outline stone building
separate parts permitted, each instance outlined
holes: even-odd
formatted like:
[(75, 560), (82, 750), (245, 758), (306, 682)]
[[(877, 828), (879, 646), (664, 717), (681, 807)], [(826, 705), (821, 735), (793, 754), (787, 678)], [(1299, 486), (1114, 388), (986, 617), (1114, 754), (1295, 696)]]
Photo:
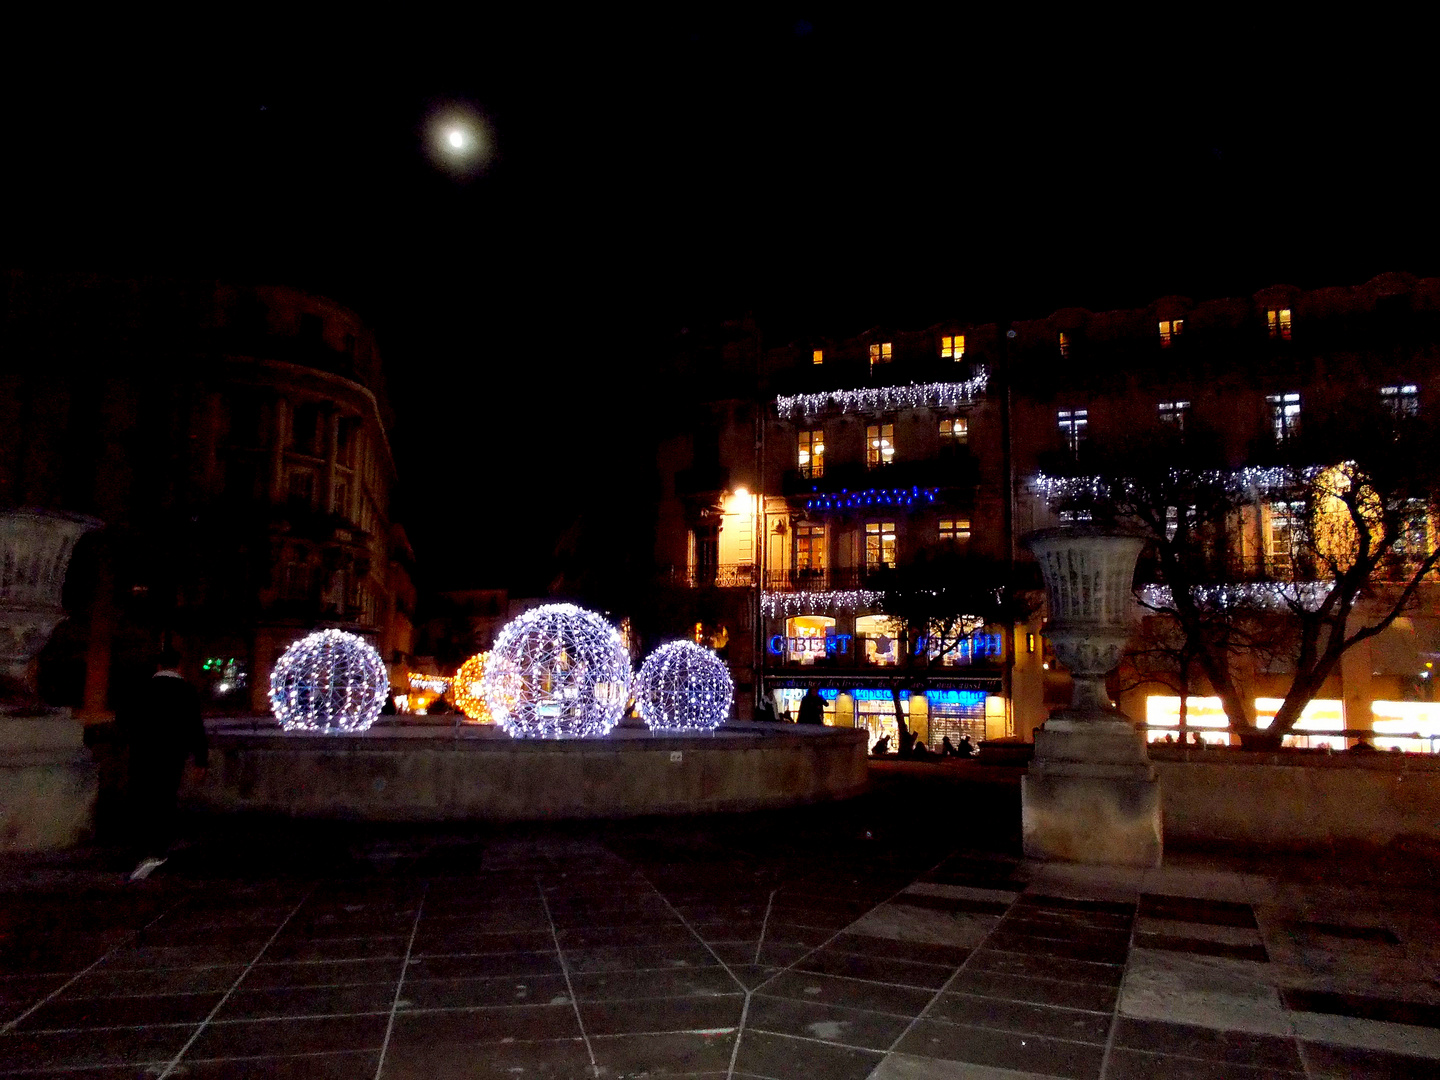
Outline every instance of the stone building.
[(387, 434), (392, 425), (375, 337), (354, 313), (329, 300), (289, 288), (242, 288), (214, 282), (15, 272), (0, 278), (0, 421), (7, 433), (0, 452), (0, 503), (71, 510), (101, 518), (106, 527), (79, 545), (66, 587), (70, 615), (40, 659), (41, 689), (47, 698), (102, 718), (163, 643), (175, 645), (216, 711), (267, 711), (268, 676), (275, 659), (291, 641), (318, 626), (336, 626), (365, 635), (400, 670), (412, 649), (413, 553), (390, 508), (396, 472)]
[[(656, 556), (672, 597), (670, 631), (726, 645), (742, 717), (763, 690), (787, 707), (812, 685), (826, 698), (829, 722), (867, 724), (877, 736), (893, 726), (892, 685), (906, 665), (868, 587), (876, 571), (945, 545), (998, 559), (1027, 561), (1020, 537), (1060, 520), (1041, 483), (1049, 465), (1138, 431), (1202, 423), (1220, 432), (1228, 461), (1238, 470), (1255, 463), (1306, 416), (1367, 394), (1397, 410), (1431, 410), (1440, 372), (1440, 281), (1388, 273), (1360, 286), (1307, 290), (1277, 285), (1248, 297), (1200, 301), (1168, 296), (1141, 308), (1102, 312), (1066, 308), (1042, 319), (986, 324), (944, 323), (913, 332), (881, 327), (851, 339), (802, 341), (771, 348), (754, 325), (737, 324), (678, 360), (697, 376), (694, 410), (662, 438)], [(934, 744), (943, 734), (1028, 735), (1051, 705), (1069, 701), (1069, 679), (1053, 665), (1037, 619), (1015, 625), (985, 627), (944, 663), (913, 665), (903, 675), (912, 727)], [(1429, 704), (1428, 676), (1440, 655), (1440, 608), (1428, 585), (1419, 606), (1393, 629), (1352, 652), (1306, 714), (1305, 732), (1359, 728), (1440, 734), (1440, 711)], [(1237, 580), (1273, 577), (1295, 528), (1282, 498), (1257, 499), (1230, 523)], [(1130, 714), (1154, 723), (1159, 738), (1179, 713), (1176, 691), (1152, 684), (1115, 688)], [(1247, 673), (1260, 715), (1274, 712), (1289, 680), (1282, 662)], [(1189, 711), (1195, 727), (1225, 723), (1202, 683), (1193, 687)], [(1415, 543), (1435, 543), (1435, 522), (1421, 518)], [(1396, 739), (1405, 749), (1429, 749), (1427, 740)]]

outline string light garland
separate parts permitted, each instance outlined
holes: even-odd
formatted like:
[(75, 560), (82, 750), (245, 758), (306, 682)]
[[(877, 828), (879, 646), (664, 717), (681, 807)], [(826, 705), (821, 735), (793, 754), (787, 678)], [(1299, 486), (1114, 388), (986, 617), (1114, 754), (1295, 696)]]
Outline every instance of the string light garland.
[(762, 612), (767, 617), (787, 617), (803, 614), (812, 614), (830, 611), (843, 612), (878, 606), (883, 594), (875, 590), (857, 589), (851, 590), (780, 592), (776, 591), (763, 591), (761, 599)]
[(480, 689), (494, 720), (514, 738), (565, 738), (605, 736), (619, 722), (627, 702), (631, 675), (629, 656), (617, 630), (597, 614), (568, 604), (550, 604), (527, 611), (502, 629), (485, 665)]
[(806, 501), (806, 509), (821, 511), (839, 511), (874, 505), (881, 506), (909, 507), (919, 502), (923, 505), (935, 503), (939, 492), (939, 488), (922, 488), (915, 486), (911, 488), (883, 489), (869, 489), (865, 491), (850, 492), (843, 488), (839, 493), (817, 494)]
[[(1259, 582), (1193, 586), (1190, 593), (1199, 607), (1219, 610), (1244, 608), (1273, 610), (1285, 608), (1315, 611), (1322, 605), (1333, 587), (1332, 583), (1318, 582)], [(1163, 611), (1174, 610), (1170, 586), (1148, 585), (1139, 590), (1142, 603), (1152, 609)]]
[(942, 382), (873, 388), (863, 388), (815, 393), (779, 396), (776, 400), (777, 414), (782, 419), (802, 417), (808, 419), (824, 413), (878, 412), (920, 407), (947, 408), (975, 402), (985, 392), (989, 376), (983, 367), (977, 367), (972, 377), (962, 382)]
[(652, 730), (677, 731), (711, 731), (725, 721), (733, 701), (734, 687), (726, 665), (713, 651), (686, 640), (679, 640), (660, 646), (645, 659), (637, 676), (636, 701), (639, 712)]
[(471, 722), (482, 723), (494, 722), (483, 692), (483, 677), (490, 652), (482, 652), (469, 658), (461, 664), (452, 682), (454, 703)]
[(270, 700), (273, 713), (286, 730), (303, 730), (330, 733), (356, 733), (366, 731), (377, 718), (390, 688), (387, 670), (379, 653), (362, 638), (340, 630), (330, 629), (316, 632), (291, 644), (278, 660), (271, 674)]
[[(1230, 471), (1210, 470), (1186, 473), (1172, 469), (1167, 476), (1176, 487), (1206, 485), (1219, 486), (1232, 496), (1264, 495), (1289, 492), (1313, 481), (1322, 470), (1318, 467), (1250, 466)], [(1033, 485), (1042, 496), (1051, 501), (1085, 498), (1098, 500), (1133, 499), (1136, 493), (1150, 490), (1150, 484), (1131, 478), (1108, 479), (1098, 476), (1052, 476), (1042, 472), (1036, 475)]]

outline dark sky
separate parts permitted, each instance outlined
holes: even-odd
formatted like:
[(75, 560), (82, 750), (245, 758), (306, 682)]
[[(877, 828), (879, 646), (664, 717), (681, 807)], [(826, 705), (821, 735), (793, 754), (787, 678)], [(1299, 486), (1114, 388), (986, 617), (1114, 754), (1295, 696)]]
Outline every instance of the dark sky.
[[(347, 302), (379, 330), (400, 419), (395, 440), (406, 485), (426, 495), (401, 504), (428, 583), (509, 582), (524, 592), (546, 579), (549, 543), (586, 497), (627, 484), (626, 455), (666, 395), (649, 362), (679, 328), (753, 311), (776, 339), (957, 318), (1032, 317), (1069, 304), (1100, 308), (1143, 303), (1160, 294), (1229, 295), (1281, 281), (1307, 286), (1360, 282), (1385, 269), (1438, 274), (1434, 92), (1415, 28), (1349, 20), (1342, 26), (1203, 10), (1112, 24), (1050, 21), (1030, 7), (1013, 16), (836, 16), (813, 10), (764, 15), (571, 16), (555, 8), (531, 15), (389, 16), (394, 25), (302, 24), (248, 8), (192, 24), (35, 25), (10, 34), (4, 74), (4, 261), (12, 265), (157, 270), (299, 285)], [(458, 102), (486, 118), (496, 153), (482, 174), (457, 180), (424, 153), (426, 117)]]

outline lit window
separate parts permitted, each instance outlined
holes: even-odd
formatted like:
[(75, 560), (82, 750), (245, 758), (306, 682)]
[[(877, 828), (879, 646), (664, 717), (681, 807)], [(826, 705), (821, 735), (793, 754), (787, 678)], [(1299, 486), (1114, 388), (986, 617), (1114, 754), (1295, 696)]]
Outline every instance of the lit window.
[(1189, 401), (1160, 402), (1157, 407), (1160, 422), (1183, 435), (1187, 426), (1188, 413), (1192, 404)]
[(965, 335), (956, 335), (952, 336), (941, 336), (941, 357), (945, 359), (961, 360), (964, 356), (965, 344)]
[(867, 426), (867, 467), (874, 468), (890, 464), (894, 460), (893, 424), (881, 424)]
[(801, 431), (798, 436), (798, 447), (797, 460), (800, 473), (807, 478), (817, 478), (823, 476), (825, 443), (822, 430)]
[(1291, 336), (1292, 325), (1291, 314), (1291, 309), (1267, 309), (1267, 323), (1269, 338), (1289, 340)]
[(895, 524), (891, 522), (867, 522), (865, 528), (865, 565), (868, 570), (875, 570), (883, 566), (894, 567), (896, 562), (896, 541)]
[(1057, 422), (1062, 441), (1071, 453), (1078, 456), (1081, 447), (1088, 437), (1088, 410), (1084, 409), (1057, 411)]
[(939, 542), (964, 544), (969, 542), (971, 535), (971, 525), (969, 519), (939, 519)]
[(794, 568), (800, 577), (814, 577), (826, 567), (826, 536), (824, 523), (796, 523), (794, 530), (794, 542), (793, 546)]
[(812, 353), (812, 363), (815, 365), (822, 365), (824, 357), (822, 349), (815, 349)]
[(1296, 551), (1304, 525), (1304, 504), (1296, 502), (1276, 501), (1268, 504), (1267, 556), (1267, 568), (1271, 573), (1285, 575), (1294, 569)]
[(1062, 358), (1069, 358), (1070, 354), (1071, 340), (1067, 333), (1063, 331), (1059, 333), (1059, 350)]
[(1161, 320), (1158, 325), (1161, 347), (1168, 347), (1172, 344), (1174, 339), (1179, 337), (1183, 333), (1184, 319), (1175, 319), (1173, 320)]
[(1300, 396), (1297, 392), (1283, 394), (1267, 395), (1266, 400), (1270, 407), (1271, 413), (1273, 435), (1277, 442), (1282, 442), (1298, 435), (1300, 422)]
[(968, 419), (962, 418), (940, 420), (939, 425), (939, 430), (942, 446), (957, 444), (965, 444), (968, 440)]
[(869, 356), (872, 367), (877, 364), (888, 363), (893, 359), (893, 343), (885, 343), (869, 345)]
[(1380, 388), (1381, 400), (1396, 418), (1417, 416), (1419, 409), (1418, 386), (1414, 384), (1384, 386)]

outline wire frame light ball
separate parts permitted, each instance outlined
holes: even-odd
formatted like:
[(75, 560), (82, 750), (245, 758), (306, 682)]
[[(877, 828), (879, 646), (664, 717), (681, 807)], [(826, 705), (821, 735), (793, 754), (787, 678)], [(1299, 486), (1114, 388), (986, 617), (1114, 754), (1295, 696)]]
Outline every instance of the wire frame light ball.
[(659, 647), (645, 659), (638, 673), (636, 699), (640, 713), (652, 730), (683, 731), (711, 731), (726, 720), (733, 700), (733, 683), (726, 665), (712, 650), (686, 640), (678, 640)]
[(629, 656), (617, 630), (598, 615), (570, 604), (553, 604), (529, 610), (503, 628), (493, 645), (480, 687), (495, 722), (516, 738), (563, 738), (605, 736), (619, 722), (627, 702), (631, 675)]
[(362, 638), (340, 630), (331, 629), (315, 632), (291, 644), (278, 660), (271, 674), (270, 697), (272, 711), (285, 729), (341, 733), (365, 732), (379, 715), (390, 688), (388, 672), (379, 653)]
[(451, 685), (454, 703), (472, 723), (491, 723), (493, 719), (483, 694), (482, 681), (490, 653), (482, 652), (467, 659), (460, 667)]

